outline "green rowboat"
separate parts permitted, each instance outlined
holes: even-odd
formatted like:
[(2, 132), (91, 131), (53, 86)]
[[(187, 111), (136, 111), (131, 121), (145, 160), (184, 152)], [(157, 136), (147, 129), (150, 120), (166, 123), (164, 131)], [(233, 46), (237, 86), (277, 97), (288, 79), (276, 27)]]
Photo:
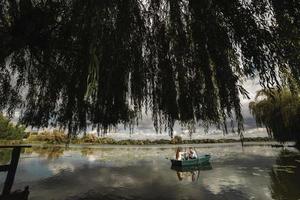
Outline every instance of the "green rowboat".
[(174, 170), (178, 172), (187, 172), (202, 171), (211, 170), (212, 168), (211, 164), (208, 162), (209, 163), (205, 163), (198, 165), (181, 166), (173, 166), (172, 164), (171, 169)]
[(190, 166), (201, 165), (207, 163), (209, 163), (209, 161), (211, 157), (210, 155), (200, 155), (202, 156), (198, 156), (198, 158), (194, 159), (183, 160), (179, 160), (171, 159), (172, 166)]

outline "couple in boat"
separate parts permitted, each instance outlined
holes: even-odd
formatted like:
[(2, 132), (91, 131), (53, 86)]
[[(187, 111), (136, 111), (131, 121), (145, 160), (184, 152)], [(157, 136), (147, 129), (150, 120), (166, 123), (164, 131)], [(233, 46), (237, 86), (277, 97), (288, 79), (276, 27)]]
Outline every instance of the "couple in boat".
[(184, 160), (195, 159), (197, 158), (197, 154), (195, 150), (194, 149), (190, 147), (187, 152), (186, 149), (184, 152), (181, 147), (178, 147), (176, 153), (176, 160)]

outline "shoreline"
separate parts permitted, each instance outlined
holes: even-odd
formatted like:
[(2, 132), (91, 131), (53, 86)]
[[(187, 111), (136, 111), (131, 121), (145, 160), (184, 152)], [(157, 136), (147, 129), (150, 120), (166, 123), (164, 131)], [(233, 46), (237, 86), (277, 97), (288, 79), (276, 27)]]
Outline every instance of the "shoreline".
[[(130, 139), (126, 140), (121, 140), (117, 141), (110, 138), (100, 138), (96, 141), (82, 141), (79, 139), (72, 140), (70, 143), (59, 141), (61, 142), (51, 141), (41, 141), (19, 140), (0, 140), (0, 145), (18, 145), (23, 144), (34, 145), (53, 145), (68, 146), (72, 145), (95, 146), (99, 145), (122, 146), (128, 146), (132, 145), (137, 146), (143, 146), (166, 145), (186, 145), (209, 144), (221, 144), (238, 143), (242, 142), (238, 139), (207, 139), (185, 140), (178, 141), (174, 140), (155, 140), (151, 141), (149, 140), (134, 140)], [(256, 143), (273, 143), (277, 145), (281, 144), (271, 138), (263, 137), (258, 137), (254, 138), (244, 138), (244, 145), (255, 142)]]

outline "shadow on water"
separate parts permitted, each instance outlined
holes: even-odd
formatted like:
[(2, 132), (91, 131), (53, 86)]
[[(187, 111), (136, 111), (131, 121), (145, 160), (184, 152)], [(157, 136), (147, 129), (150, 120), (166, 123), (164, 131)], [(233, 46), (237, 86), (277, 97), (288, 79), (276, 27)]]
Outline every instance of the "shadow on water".
[(280, 154), (278, 158), (276, 160), (276, 165), (274, 165), (271, 172), (270, 171), (271, 185), (271, 194), (273, 199), (280, 200), (299, 200), (300, 198), (300, 187), (299, 189), (300, 183), (300, 153), (298, 152), (293, 152), (285, 150), (283, 150)]
[(3, 200), (27, 200), (29, 195), (29, 188), (27, 185), (24, 190), (25, 191), (18, 190), (11, 192), (12, 187), (14, 183), (15, 176), (19, 160), (22, 148), (26, 148), (30, 146), (0, 146), (0, 149), (12, 149), (10, 158), (9, 157), (9, 151), (3, 151), (2, 154), (5, 155), (1, 160), (1, 164), (2, 162), (6, 162), (7, 163), (10, 159), (10, 163), (8, 164), (4, 164), (0, 165), (0, 172), (7, 172), (6, 178), (5, 181), (3, 188), (2, 194), (0, 195), (0, 199)]

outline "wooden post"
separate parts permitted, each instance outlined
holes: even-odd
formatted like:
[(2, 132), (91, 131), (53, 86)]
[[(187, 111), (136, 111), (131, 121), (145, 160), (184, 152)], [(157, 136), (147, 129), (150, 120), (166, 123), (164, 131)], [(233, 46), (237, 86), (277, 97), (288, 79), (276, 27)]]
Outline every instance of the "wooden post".
[(19, 159), (21, 151), (21, 147), (14, 147), (12, 151), (11, 158), (10, 166), (8, 170), (7, 176), (5, 182), (2, 194), (4, 195), (8, 195), (10, 192), (13, 185), (16, 171), (18, 164)]
[[(11, 148), (13, 149), (11, 155), (11, 159), (10, 164), (6, 165), (1, 165), (0, 168), (0, 172), (4, 172), (7, 171), (7, 174), (3, 189), (2, 195), (7, 196), (10, 194), (12, 186), (13, 186), (15, 176), (19, 160), (21, 151), (21, 148), (29, 148), (32, 146), (28, 145), (23, 145), (13, 146), (15, 145), (9, 146), (4, 146), (0, 145), (0, 149), (4, 149)], [(27, 196), (28, 197), (29, 192), (28, 187), (27, 187), (24, 192), (25, 197)], [(0, 194), (0, 199), (2, 199), (1, 196)], [(23, 198), (26, 199), (28, 199), (27, 198)]]

